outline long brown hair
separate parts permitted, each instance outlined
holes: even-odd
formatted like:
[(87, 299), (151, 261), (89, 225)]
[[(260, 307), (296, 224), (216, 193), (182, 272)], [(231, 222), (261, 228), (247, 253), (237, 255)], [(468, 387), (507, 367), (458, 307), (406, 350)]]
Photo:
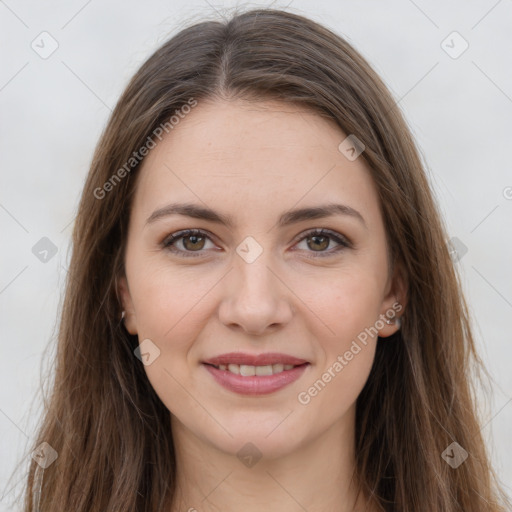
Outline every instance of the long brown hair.
[[(476, 412), (472, 370), (480, 365), (475, 349), (466, 306), (446, 242), (446, 236), (416, 146), (399, 109), (384, 84), (363, 57), (344, 39), (307, 18), (278, 10), (260, 9), (236, 14), (224, 22), (205, 21), (186, 28), (166, 42), (139, 69), (120, 98), (99, 141), (83, 191), (73, 233), (73, 253), (69, 269), (58, 340), (54, 385), (34, 447), (46, 441), (58, 454), (56, 460), (44, 470), (41, 483), (35, 460), (29, 469), (24, 511), (35, 512), (34, 497), (38, 497), (40, 512), (154, 512), (167, 510), (175, 493), (176, 469), (169, 413), (152, 388), (134, 351), (139, 341), (123, 328), (117, 283), (122, 273), (130, 207), (140, 162), (133, 156), (163, 124), (170, 131), (169, 119), (192, 100), (243, 98), (254, 101), (272, 99), (301, 105), (336, 122), (346, 134), (353, 134), (366, 145), (363, 154), (378, 190), (393, 262), (402, 268), (408, 284), (408, 299), (401, 330), (385, 341), (379, 339), (373, 368), (356, 405), (356, 472), (363, 492), (383, 511), (408, 512), (501, 511), (500, 496), (483, 441)], [(469, 455), (456, 469), (441, 454), (456, 441)]]

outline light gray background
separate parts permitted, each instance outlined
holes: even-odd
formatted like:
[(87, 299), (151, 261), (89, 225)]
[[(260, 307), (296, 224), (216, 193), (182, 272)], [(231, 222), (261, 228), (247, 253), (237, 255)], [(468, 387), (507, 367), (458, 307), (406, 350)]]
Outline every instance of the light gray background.
[[(177, 1), (90, 1), (47, 2), (0, 0), (0, 107), (0, 156), (1, 160), (0, 219), (2, 238), (0, 285), (1, 328), (0, 399), (0, 510), (10, 510), (19, 475), (8, 481), (16, 462), (25, 457), (42, 407), (39, 391), (41, 369), (51, 369), (52, 344), (46, 360), (42, 352), (56, 333), (57, 317), (69, 254), (70, 238), (77, 204), (96, 142), (121, 91), (141, 63), (168, 37), (191, 22), (225, 13), (235, 2)], [(312, 17), (347, 38), (371, 63), (390, 88), (406, 116), (424, 158), (451, 237), (457, 237), (468, 249), (458, 264), (474, 320), (480, 352), (493, 378), (493, 399), (480, 399), (485, 421), (483, 432), (488, 440), (498, 474), (506, 485), (512, 486), (512, 389), (510, 320), (512, 316), (512, 176), (510, 158), (512, 106), (512, 0), (458, 1), (395, 0), (384, 2), (372, 1), (294, 0), (287, 10)], [(440, 45), (455, 30), (469, 43), (469, 48), (455, 60)], [(33, 41), (41, 46), (39, 33), (47, 30), (60, 46), (49, 58), (43, 59), (30, 47)], [(57, 246), (58, 253), (44, 264), (32, 252), (33, 245), (46, 236)], [(271, 0), (242, 4), (247, 7), (268, 6)], [(453, 36), (444, 44), (462, 48)], [(274, 7), (286, 7), (287, 2), (274, 2)]]

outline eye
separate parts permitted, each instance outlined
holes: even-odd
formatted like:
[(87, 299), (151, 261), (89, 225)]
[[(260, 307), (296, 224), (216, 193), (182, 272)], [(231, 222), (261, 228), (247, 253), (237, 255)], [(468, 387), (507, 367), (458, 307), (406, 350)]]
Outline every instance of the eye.
[[(205, 243), (207, 239), (210, 240), (210, 238), (206, 232), (196, 229), (189, 229), (174, 233), (165, 239), (162, 246), (174, 253), (188, 257), (195, 257), (200, 255), (200, 251), (205, 247)], [(185, 250), (177, 248), (175, 244), (177, 241), (181, 241)], [(189, 253), (199, 252), (199, 255)]]
[[(201, 256), (207, 241), (211, 241), (210, 235), (206, 232), (198, 229), (189, 229), (174, 233), (169, 236), (162, 242), (162, 246), (172, 252), (181, 256), (188, 257), (194, 257)], [(342, 235), (333, 231), (325, 229), (314, 229), (304, 233), (298, 242), (306, 241), (306, 245), (310, 252), (318, 253), (314, 257), (323, 257), (332, 255), (352, 246), (352, 244)], [(330, 246), (332, 241), (339, 245), (328, 251), (324, 250)], [(182, 248), (179, 248), (180, 241)]]
[[(300, 242), (305, 241), (308, 249), (312, 249), (312, 251), (307, 251), (316, 253), (314, 257), (323, 257), (330, 256), (352, 246), (352, 244), (342, 235), (333, 231), (325, 229), (314, 229), (305, 233), (299, 241)], [(331, 240), (339, 245), (328, 251), (325, 250), (331, 245)]]

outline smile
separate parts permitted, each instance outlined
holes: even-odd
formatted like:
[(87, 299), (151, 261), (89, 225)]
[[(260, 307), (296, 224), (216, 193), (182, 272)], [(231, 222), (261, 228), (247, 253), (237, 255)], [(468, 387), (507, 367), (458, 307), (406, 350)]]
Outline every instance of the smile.
[(226, 365), (222, 364), (214, 367), (220, 370), (232, 372), (231, 373), (245, 377), (256, 376), (264, 376), (275, 375), (292, 369), (296, 366), (289, 364), (284, 365), (282, 364), (265, 365), (261, 366), (246, 365), (232, 364)]
[(301, 377), (310, 365), (306, 360), (282, 354), (270, 354), (252, 355), (240, 353), (230, 353), (207, 360), (202, 365), (219, 385), (232, 392), (244, 395), (264, 395), (277, 392), (296, 381)]

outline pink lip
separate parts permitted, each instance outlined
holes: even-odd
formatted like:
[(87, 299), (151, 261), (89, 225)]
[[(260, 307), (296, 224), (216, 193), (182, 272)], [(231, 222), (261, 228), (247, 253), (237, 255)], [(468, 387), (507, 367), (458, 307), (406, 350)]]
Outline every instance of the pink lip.
[(240, 352), (233, 352), (220, 355), (209, 359), (202, 363), (218, 366), (221, 365), (236, 364), (241, 365), (260, 366), (278, 364), (288, 364), (296, 366), (302, 365), (308, 361), (280, 353), (266, 353), (258, 355), (247, 354)]
[(232, 373), (228, 370), (223, 370), (207, 364), (203, 365), (210, 373), (217, 382), (225, 388), (236, 393), (246, 395), (263, 395), (272, 393), (281, 389), (299, 379), (309, 365), (309, 363), (301, 365), (274, 375), (262, 376), (250, 376), (246, 377)]

